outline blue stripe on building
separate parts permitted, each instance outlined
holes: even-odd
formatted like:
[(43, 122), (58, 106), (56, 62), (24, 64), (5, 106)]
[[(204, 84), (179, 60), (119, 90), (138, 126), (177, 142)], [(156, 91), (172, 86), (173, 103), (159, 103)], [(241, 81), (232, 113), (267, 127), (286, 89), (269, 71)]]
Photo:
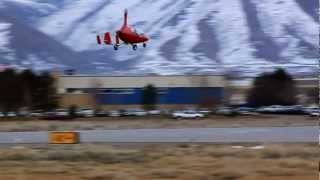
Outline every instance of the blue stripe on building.
[[(186, 87), (182, 87), (178, 88), (158, 88), (158, 104), (198, 104), (205, 100), (212, 100), (215, 102), (221, 102), (224, 96), (222, 87), (198, 87), (194, 88)], [(99, 91), (98, 96), (99, 103), (106, 105), (129, 105), (140, 104), (142, 99), (142, 88), (135, 88), (131, 89), (104, 89)]]

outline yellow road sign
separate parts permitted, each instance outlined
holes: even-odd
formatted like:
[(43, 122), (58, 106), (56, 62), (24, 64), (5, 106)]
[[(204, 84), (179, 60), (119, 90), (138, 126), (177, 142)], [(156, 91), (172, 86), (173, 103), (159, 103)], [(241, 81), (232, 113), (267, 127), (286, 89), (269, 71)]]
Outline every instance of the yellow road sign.
[(50, 132), (49, 137), (49, 143), (52, 144), (74, 144), (78, 143), (79, 137), (77, 132)]

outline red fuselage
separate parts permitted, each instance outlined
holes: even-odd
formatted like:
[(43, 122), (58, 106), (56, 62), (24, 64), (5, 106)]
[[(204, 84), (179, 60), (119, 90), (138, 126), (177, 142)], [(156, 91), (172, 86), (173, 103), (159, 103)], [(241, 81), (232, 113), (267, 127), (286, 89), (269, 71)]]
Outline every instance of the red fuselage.
[(146, 36), (142, 34), (138, 34), (138, 33), (133, 31), (127, 24), (127, 11), (125, 11), (124, 19), (124, 23), (120, 30), (117, 31), (117, 35), (121, 41), (122, 41), (127, 44), (132, 44), (143, 43), (149, 40)]

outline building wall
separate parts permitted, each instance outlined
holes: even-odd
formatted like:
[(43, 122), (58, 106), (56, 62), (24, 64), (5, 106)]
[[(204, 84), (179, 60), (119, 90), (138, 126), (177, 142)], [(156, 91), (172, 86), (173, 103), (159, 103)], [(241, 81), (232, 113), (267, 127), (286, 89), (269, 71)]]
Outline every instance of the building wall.
[(93, 88), (97, 87), (102, 88), (141, 88), (148, 84), (152, 84), (158, 88), (177, 87), (224, 87), (225, 83), (223, 76), (131, 76), (127, 77), (123, 76), (81, 76), (59, 76), (57, 86), (62, 90), (68, 88)]
[(57, 81), (58, 91), (61, 95), (61, 106), (66, 107), (73, 105), (89, 107), (99, 106), (103, 106), (109, 109), (113, 107), (123, 108), (129, 106), (139, 107), (141, 103), (143, 87), (149, 84), (153, 85), (157, 88), (158, 94), (158, 104), (162, 107), (176, 108), (177, 106), (184, 107), (195, 106), (210, 101), (213, 103), (221, 103), (224, 95), (224, 80), (223, 76), (157, 76), (141, 77), (143, 76), (123, 77), (95, 76), (59, 76)]
[(79, 107), (88, 107), (93, 108), (96, 104), (94, 98), (89, 94), (60, 94), (60, 106), (64, 108), (67, 108), (71, 106), (75, 105)]

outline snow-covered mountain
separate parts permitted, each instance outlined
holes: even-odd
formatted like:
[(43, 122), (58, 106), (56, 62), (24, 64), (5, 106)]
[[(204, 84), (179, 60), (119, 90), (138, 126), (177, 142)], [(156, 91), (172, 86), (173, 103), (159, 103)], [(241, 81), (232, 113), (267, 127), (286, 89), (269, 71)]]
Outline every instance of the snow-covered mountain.
[[(10, 56), (8, 51), (16, 52), (17, 50), (13, 43), (19, 44), (20, 48), (26, 50), (32, 58), (23, 61), (16, 59), (15, 63), (19, 65), (33, 64), (41, 59), (44, 66), (46, 62), (60, 66), (71, 66), (84, 72), (91, 73), (123, 73), (137, 74), (146, 73), (169, 74), (200, 73), (229, 73), (245, 75), (253, 75), (272, 70), (277, 67), (284, 67), (294, 74), (299, 75), (317, 74), (318, 44), (319, 40), (318, 17), (319, 2), (315, 0), (123, 0), (119, 1), (107, 0), (50, 0), (2, 0), (0, 4), (1, 12), (7, 21), (0, 20), (0, 55)], [(146, 49), (141, 48), (134, 52), (129, 47), (123, 46), (116, 52), (110, 47), (96, 45), (95, 34), (102, 34), (107, 31), (114, 32), (121, 26), (123, 19), (123, 11), (126, 7), (129, 11), (129, 23), (151, 37), (151, 41)], [(17, 36), (24, 37), (30, 35), (31, 39), (18, 39), (25, 43), (16, 43), (17, 39), (4, 43), (9, 39), (13, 39)], [(50, 52), (51, 54), (33, 61), (42, 51)], [(57, 52), (47, 48), (53, 44), (60, 47)], [(68, 57), (61, 57), (61, 53), (67, 52)], [(28, 46), (29, 41), (33, 41), (34, 47)], [(6, 51), (1, 53), (1, 47), (5, 47)], [(23, 26), (27, 26), (28, 31), (24, 30)]]
[[(38, 13), (34, 10), (28, 11), (29, 5), (35, 10), (34, 4), (30, 4), (25, 1), (20, 1), (15, 5), (13, 1), (9, 1), (10, 9), (22, 13), (20, 14), (15, 14), (7, 10), (0, 11), (0, 64), (4, 64), (19, 68), (31, 68), (37, 70), (60, 69), (70, 68), (76, 66), (82, 68), (83, 66), (77, 61), (82, 59), (79, 53), (75, 52), (70, 48), (57, 41), (53, 37), (42, 32), (33, 27), (30, 19), (24, 19), (21, 17), (32, 17), (25, 14), (31, 13), (35, 15)], [(5, 6), (0, 3), (0, 7)], [(40, 8), (39, 12), (44, 10)], [(24, 6), (23, 2), (28, 6)]]

